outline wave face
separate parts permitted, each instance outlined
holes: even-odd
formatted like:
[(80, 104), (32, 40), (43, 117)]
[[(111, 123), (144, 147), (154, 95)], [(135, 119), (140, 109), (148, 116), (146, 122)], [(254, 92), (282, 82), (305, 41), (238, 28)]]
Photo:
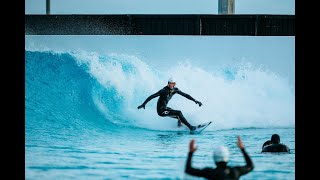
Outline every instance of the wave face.
[(255, 66), (248, 62), (243, 62), (230, 67), (222, 67), (218, 70), (211, 72), (206, 71), (187, 62), (182, 63), (165, 71), (159, 71), (134, 56), (119, 54), (103, 54), (83, 52), (26, 51), (26, 81), (26, 128), (27, 134), (36, 129), (40, 130), (44, 128), (58, 131), (61, 127), (74, 130), (95, 129), (136, 128), (140, 128), (152, 130), (177, 130), (176, 121), (170, 118), (159, 117), (156, 112), (156, 99), (151, 100), (144, 109), (137, 110), (137, 107), (150, 95), (156, 92), (165, 86), (168, 78), (172, 76), (176, 79), (178, 88), (203, 103), (201, 107), (181, 96), (175, 95), (167, 105), (172, 108), (181, 110), (189, 122), (194, 125), (212, 120), (215, 125), (208, 127), (208, 130), (239, 128), (295, 127), (294, 108), (295, 104), (294, 97), (294, 87), (290, 86), (287, 80), (265, 68)]

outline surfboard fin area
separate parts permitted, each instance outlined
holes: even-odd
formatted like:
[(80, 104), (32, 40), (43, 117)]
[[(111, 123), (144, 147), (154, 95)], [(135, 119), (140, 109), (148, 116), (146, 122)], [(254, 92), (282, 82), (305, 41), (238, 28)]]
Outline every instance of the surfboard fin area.
[(209, 121), (209, 122), (201, 124), (195, 127), (198, 127), (194, 130), (189, 132), (192, 134), (199, 133), (201, 132), (213, 122), (211, 121)]

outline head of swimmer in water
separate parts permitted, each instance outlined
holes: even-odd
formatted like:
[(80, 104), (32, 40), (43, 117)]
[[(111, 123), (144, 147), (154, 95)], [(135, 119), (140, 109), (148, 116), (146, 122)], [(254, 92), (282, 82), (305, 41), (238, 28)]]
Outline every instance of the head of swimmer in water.
[(271, 143), (274, 144), (279, 144), (280, 142), (280, 136), (277, 134), (273, 134), (271, 138)]

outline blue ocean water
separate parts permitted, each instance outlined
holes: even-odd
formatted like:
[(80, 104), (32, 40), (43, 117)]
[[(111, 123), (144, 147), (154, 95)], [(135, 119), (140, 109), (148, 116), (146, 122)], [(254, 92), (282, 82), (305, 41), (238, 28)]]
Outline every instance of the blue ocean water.
[[(207, 72), (188, 63), (173, 67), (166, 72), (159, 72), (134, 56), (119, 54), (101, 54), (86, 52), (26, 51), (25, 56), (26, 126), (25, 142), (26, 150), (26, 179), (200, 179), (185, 174), (184, 170), (190, 140), (195, 138), (198, 149), (194, 154), (193, 165), (199, 168), (208, 166), (215, 167), (212, 156), (213, 148), (219, 145), (226, 145), (230, 152), (229, 165), (244, 165), (245, 161), (236, 144), (236, 136), (240, 135), (248, 153), (254, 162), (255, 169), (240, 179), (295, 179), (295, 152), (294, 91), (286, 80), (267, 70), (260, 69), (249, 63), (240, 64), (231, 68), (224, 68), (216, 72)], [(213, 124), (200, 134), (190, 134), (186, 128), (176, 128), (176, 120), (160, 117), (156, 113), (156, 100), (149, 101), (145, 109), (136, 109), (148, 96), (165, 86), (169, 74), (177, 79), (177, 87), (202, 102), (204, 106), (200, 107), (179, 95), (174, 96), (168, 105), (172, 108), (180, 109), (191, 124), (197, 124), (213, 119)], [(261, 153), (261, 145), (275, 133), (281, 135), (281, 141), (290, 148), (291, 153), (279, 154)]]

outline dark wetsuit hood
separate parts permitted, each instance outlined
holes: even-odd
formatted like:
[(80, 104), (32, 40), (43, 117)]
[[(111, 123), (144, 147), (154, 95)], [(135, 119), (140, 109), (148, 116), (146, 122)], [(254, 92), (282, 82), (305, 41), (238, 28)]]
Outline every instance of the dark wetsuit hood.
[(271, 143), (274, 144), (279, 144), (280, 142), (280, 136), (277, 134), (273, 134), (271, 138)]

